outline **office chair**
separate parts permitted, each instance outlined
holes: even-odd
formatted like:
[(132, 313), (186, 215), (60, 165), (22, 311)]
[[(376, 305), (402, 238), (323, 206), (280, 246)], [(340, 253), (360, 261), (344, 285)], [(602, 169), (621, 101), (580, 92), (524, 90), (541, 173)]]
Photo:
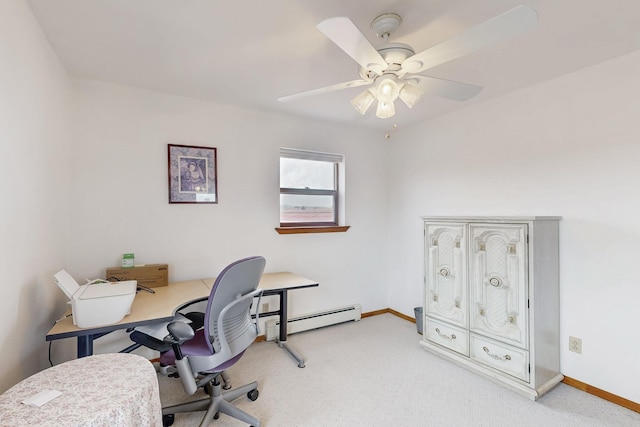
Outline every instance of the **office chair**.
[(229, 403), (244, 394), (251, 400), (256, 400), (259, 394), (257, 381), (225, 392), (221, 391), (221, 374), (237, 362), (259, 334), (258, 315), (253, 319), (250, 310), (254, 297), (262, 297), (262, 291), (258, 286), (266, 262), (263, 257), (249, 257), (235, 262), (226, 267), (218, 276), (212, 288), (207, 304), (203, 329), (195, 331), (186, 323), (178, 321), (170, 323), (168, 327), (169, 335), (165, 338), (165, 342), (171, 344), (172, 350), (162, 353), (159, 361), (165, 365), (176, 365), (185, 393), (192, 395), (202, 386), (209, 395), (209, 398), (163, 408), (163, 426), (172, 426), (175, 413), (198, 411), (206, 411), (199, 426), (207, 426), (221, 412), (256, 427), (260, 427), (260, 421), (256, 418)]

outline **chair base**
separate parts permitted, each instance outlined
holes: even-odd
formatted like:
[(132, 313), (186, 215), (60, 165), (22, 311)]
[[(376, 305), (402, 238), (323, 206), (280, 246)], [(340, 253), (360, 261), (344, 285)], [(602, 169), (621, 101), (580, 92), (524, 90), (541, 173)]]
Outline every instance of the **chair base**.
[(260, 421), (256, 418), (231, 404), (232, 401), (245, 394), (252, 400), (256, 400), (258, 383), (254, 382), (248, 384), (229, 391), (222, 392), (221, 382), (217, 378), (211, 382), (212, 388), (210, 398), (166, 407), (162, 409), (162, 416), (179, 413), (183, 413), (199, 411), (206, 411), (206, 412), (200, 424), (201, 427), (208, 427), (211, 422), (219, 412), (240, 420), (254, 427), (260, 427)]
[[(162, 375), (165, 376), (179, 377), (178, 371), (176, 367), (172, 365), (163, 365), (159, 362), (153, 362), (153, 365), (156, 371)], [(223, 383), (222, 388), (225, 390), (229, 390), (232, 388), (230, 375), (228, 375), (226, 371), (220, 373)]]

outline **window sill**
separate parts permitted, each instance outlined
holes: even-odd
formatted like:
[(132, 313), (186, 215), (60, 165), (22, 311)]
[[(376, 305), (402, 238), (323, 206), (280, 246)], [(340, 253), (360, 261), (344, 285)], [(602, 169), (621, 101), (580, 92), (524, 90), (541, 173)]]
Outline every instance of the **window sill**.
[(351, 227), (349, 226), (317, 226), (315, 227), (278, 227), (274, 229), (279, 233), (277, 234), (292, 234), (315, 233), (345, 232)]

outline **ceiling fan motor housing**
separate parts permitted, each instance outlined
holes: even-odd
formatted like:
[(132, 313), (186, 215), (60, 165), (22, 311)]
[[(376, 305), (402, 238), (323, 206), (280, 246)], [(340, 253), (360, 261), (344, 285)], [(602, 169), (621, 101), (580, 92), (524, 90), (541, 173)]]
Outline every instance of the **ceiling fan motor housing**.
[(388, 43), (376, 49), (384, 59), (388, 67), (381, 72), (377, 72), (371, 69), (360, 68), (360, 76), (366, 80), (372, 80), (381, 75), (392, 73), (397, 75), (401, 68), (401, 65), (405, 59), (415, 54), (415, 53), (412, 47), (406, 44), (400, 43)]
[(389, 65), (396, 65), (400, 66), (405, 59), (416, 54), (412, 47), (406, 44), (400, 43), (388, 43), (381, 47), (377, 49), (377, 50)]

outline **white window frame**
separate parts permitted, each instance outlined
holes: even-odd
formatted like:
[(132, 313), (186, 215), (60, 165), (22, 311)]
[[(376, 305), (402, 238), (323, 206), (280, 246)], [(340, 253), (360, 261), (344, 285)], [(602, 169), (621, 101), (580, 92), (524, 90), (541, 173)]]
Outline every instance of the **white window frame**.
[(280, 188), (280, 194), (315, 194), (334, 195), (335, 211), (335, 223), (281, 223), (280, 227), (285, 228), (308, 227), (331, 227), (340, 226), (345, 224), (345, 165), (344, 156), (340, 154), (322, 152), (289, 148), (280, 148), (280, 158), (288, 158), (304, 160), (309, 160), (329, 162), (334, 164), (335, 168), (334, 176), (335, 180), (335, 190), (300, 189)]

